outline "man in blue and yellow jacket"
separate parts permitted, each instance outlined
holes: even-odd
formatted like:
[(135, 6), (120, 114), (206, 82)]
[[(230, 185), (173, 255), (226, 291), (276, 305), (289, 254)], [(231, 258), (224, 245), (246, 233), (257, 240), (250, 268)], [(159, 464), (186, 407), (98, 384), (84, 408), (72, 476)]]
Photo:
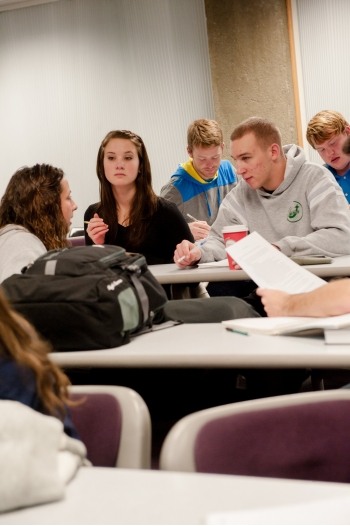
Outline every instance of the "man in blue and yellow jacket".
[(210, 231), (210, 227), (216, 218), (220, 204), (224, 198), (236, 183), (236, 174), (230, 161), (222, 160), (224, 148), (223, 134), (217, 122), (213, 120), (199, 119), (190, 124), (187, 133), (187, 151), (190, 157), (185, 163), (180, 164), (168, 183), (161, 190), (161, 196), (176, 204), (188, 223), (195, 240), (205, 239)]

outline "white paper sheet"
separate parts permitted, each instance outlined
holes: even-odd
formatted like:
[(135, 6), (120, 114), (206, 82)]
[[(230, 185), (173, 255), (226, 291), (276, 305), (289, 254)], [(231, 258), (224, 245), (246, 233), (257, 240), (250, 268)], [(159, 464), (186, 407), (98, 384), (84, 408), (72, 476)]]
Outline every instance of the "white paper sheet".
[(203, 263), (199, 263), (198, 266), (199, 268), (203, 268), (222, 267), (227, 267), (229, 266), (227, 258), (226, 259), (218, 261)]
[(331, 525), (350, 524), (350, 496), (318, 500), (291, 505), (261, 508), (257, 508), (249, 510), (215, 513), (207, 516), (206, 524), (256, 525)]
[(308, 292), (325, 284), (325, 281), (294, 262), (274, 247), (256, 232), (254, 232), (232, 245), (225, 249), (230, 255), (259, 287), (280, 290), (290, 293), (297, 293)]

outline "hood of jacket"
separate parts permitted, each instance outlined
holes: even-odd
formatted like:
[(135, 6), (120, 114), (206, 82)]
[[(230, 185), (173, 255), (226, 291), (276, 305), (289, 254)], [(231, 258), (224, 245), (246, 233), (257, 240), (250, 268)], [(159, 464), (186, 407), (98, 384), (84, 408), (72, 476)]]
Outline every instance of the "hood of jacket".
[(28, 230), (24, 227), (20, 225), (12, 224), (8, 224), (1, 228), (0, 229), (0, 236), (2, 236), (9, 233), (10, 232), (16, 233), (17, 232), (28, 232)]
[(172, 176), (171, 179), (175, 180), (181, 178), (189, 181), (193, 184), (203, 187), (204, 186), (208, 188), (215, 187), (217, 186), (217, 182), (218, 176), (216, 172), (214, 178), (209, 181), (206, 181), (200, 177), (200, 176), (195, 170), (190, 159), (187, 162), (179, 165), (176, 171)]
[(283, 194), (286, 189), (291, 185), (306, 161), (305, 153), (302, 148), (297, 145), (293, 144), (290, 144), (283, 146), (283, 151), (286, 158), (286, 166), (285, 170), (284, 179), (280, 185), (272, 192), (268, 192), (263, 189), (256, 190), (263, 196), (269, 197), (276, 196)]

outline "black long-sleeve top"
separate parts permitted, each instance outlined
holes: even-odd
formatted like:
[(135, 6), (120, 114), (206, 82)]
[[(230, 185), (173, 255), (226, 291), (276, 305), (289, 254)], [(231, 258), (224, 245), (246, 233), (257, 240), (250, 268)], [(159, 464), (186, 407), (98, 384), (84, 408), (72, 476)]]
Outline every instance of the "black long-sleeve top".
[[(144, 255), (148, 265), (157, 264), (173, 263), (174, 252), (177, 244), (186, 239), (192, 242), (194, 241), (192, 234), (187, 223), (178, 209), (176, 205), (162, 198), (158, 198), (159, 200), (157, 210), (151, 218), (145, 236), (140, 245), (135, 246), (129, 241), (130, 233), (130, 227), (125, 227), (119, 224), (115, 237), (111, 240), (111, 235), (108, 231), (105, 238), (105, 244), (110, 244), (122, 247), (129, 252), (137, 252)], [(99, 203), (96, 203), (89, 206), (85, 212), (84, 217), (84, 221), (89, 221), (97, 210)], [(86, 223), (85, 226), (85, 237), (87, 246), (94, 244), (86, 231)]]

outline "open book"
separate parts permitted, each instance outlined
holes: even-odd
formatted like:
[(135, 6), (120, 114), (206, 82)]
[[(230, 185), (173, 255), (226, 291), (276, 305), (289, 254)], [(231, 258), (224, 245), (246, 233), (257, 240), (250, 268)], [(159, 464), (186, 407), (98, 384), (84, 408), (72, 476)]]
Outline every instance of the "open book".
[(321, 318), (299, 317), (246, 318), (222, 321), (222, 323), (226, 329), (243, 334), (255, 334), (280, 335), (295, 334), (299, 332), (312, 331), (316, 331), (322, 332), (326, 329), (338, 329), (348, 327), (350, 333), (350, 314)]

